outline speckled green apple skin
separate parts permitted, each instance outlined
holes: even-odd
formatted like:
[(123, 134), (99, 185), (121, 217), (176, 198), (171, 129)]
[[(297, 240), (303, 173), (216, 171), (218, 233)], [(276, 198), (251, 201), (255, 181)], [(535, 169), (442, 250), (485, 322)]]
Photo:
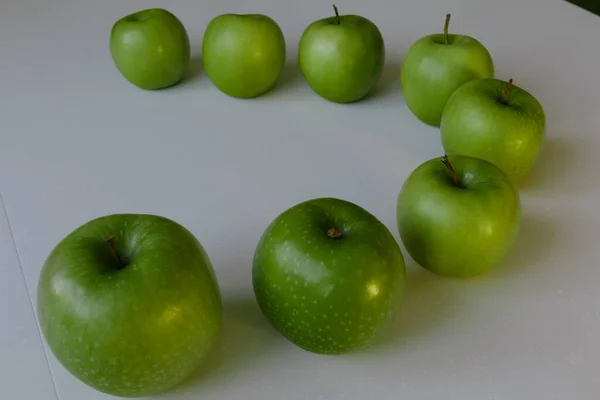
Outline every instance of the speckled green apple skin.
[(401, 87), (407, 106), (418, 119), (431, 126), (439, 126), (446, 103), (452, 94), (464, 84), (474, 79), (494, 77), (494, 66), (492, 58), (488, 50), (477, 40), (466, 35), (448, 34), (448, 45), (443, 34), (433, 34), (424, 37), (413, 43), (407, 52), (401, 67), (400, 74)]
[(114, 64), (123, 76), (132, 84), (142, 89), (153, 90), (169, 87), (179, 83), (184, 77), (188, 68), (190, 57), (190, 44), (187, 32), (180, 20), (173, 14), (165, 9), (154, 8), (139, 11), (121, 18), (113, 25), (110, 35), (110, 51)]
[[(343, 354), (366, 346), (390, 324), (402, 302), (405, 280), (405, 262), (399, 246), (387, 228), (374, 216), (362, 208), (350, 202), (333, 198), (319, 198), (300, 203), (281, 213), (265, 230), (256, 248), (253, 264), (253, 286), (258, 305), (271, 325), (292, 343), (305, 350), (320, 354)], [(335, 228), (344, 234), (339, 238), (331, 238), (327, 233), (330, 228)]]
[(502, 80), (489, 78), (472, 81), (459, 88), (450, 98), (445, 108), (440, 129), (442, 142), (445, 152), (452, 154), (463, 154), (487, 160), (499, 166), (515, 183), (531, 170), (539, 157), (546, 136), (546, 119), (543, 107), (533, 95), (516, 85), (512, 85), (506, 103), (504, 99), (508, 83)]
[(252, 98), (257, 97), (271, 90), (276, 83), (284, 68), (286, 57), (286, 47), (284, 35), (280, 27), (271, 17), (260, 14), (225, 14), (215, 17), (208, 25), (203, 36), (202, 53), (205, 72), (214, 85), (222, 92), (230, 96), (238, 98)]
[[(174, 221), (158, 216), (138, 214), (114, 214), (92, 220), (76, 229), (62, 240), (50, 253), (42, 269), (38, 284), (37, 305), (41, 329), (50, 348), (61, 364), (78, 379), (101, 392), (122, 397), (144, 397), (166, 391), (192, 374), (202, 363), (217, 341), (221, 324), (221, 295), (210, 261), (202, 246), (190, 232)], [(114, 233), (118, 254), (131, 262), (121, 270), (115, 255), (105, 240)]]
[(483, 274), (498, 265), (512, 249), (517, 238), (521, 223), (521, 206), (519, 194), (505, 173), (496, 166), (486, 161), (466, 156), (448, 156), (459, 179), (459, 186), (454, 185), (452, 175), (439, 158), (432, 159), (421, 164), (411, 173), (402, 186), (397, 201), (397, 224), (402, 241), (407, 251), (415, 261), (425, 269), (442, 276), (460, 278), (474, 277)]
[(336, 17), (325, 18), (311, 23), (305, 30), (300, 38), (298, 54), (299, 67), (308, 85), (320, 96), (330, 101), (340, 103), (351, 103), (361, 100), (371, 92), (381, 77), (385, 59), (385, 49), (384, 40), (381, 33), (375, 24), (362, 16), (354, 15), (341, 15), (337, 24)]

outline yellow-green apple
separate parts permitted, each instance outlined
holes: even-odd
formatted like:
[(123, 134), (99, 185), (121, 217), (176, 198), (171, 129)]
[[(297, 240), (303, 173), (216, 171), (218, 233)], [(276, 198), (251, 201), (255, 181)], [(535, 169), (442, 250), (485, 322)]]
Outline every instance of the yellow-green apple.
[(217, 341), (221, 325), (221, 299), (220, 290), (208, 256), (199, 242), (185, 227), (165, 217), (141, 214), (113, 214), (89, 220), (63, 238), (53, 249), (44, 263), (38, 283), (37, 307), (41, 329), (50, 348), (58, 360), (72, 375), (96, 390), (119, 397), (140, 397), (149, 396), (168, 390), (188, 377), (202, 364)]
[(202, 55), (205, 72), (214, 85), (221, 91), (230, 96), (240, 98), (251, 98), (256, 97), (270, 90), (276, 83), (284, 67), (286, 58), (286, 46), (283, 32), (277, 23), (268, 16), (260, 14), (222, 14), (212, 19), (205, 30), (202, 46)]
[(253, 286), (257, 302), (268, 322), (290, 342), (307, 351), (320, 354), (342, 354), (364, 347), (385, 330), (394, 317), (402, 302), (405, 280), (405, 262), (398, 244), (389, 231), (375, 216), (354, 203), (334, 198), (317, 198), (300, 203), (279, 214), (268, 226), (261, 237), (256, 249), (253, 262)]
[(500, 263), (512, 248), (517, 238), (521, 223), (521, 206), (519, 194), (505, 173), (492, 163), (477, 158), (458, 155), (432, 159), (421, 164), (411, 173), (402, 186), (397, 201), (397, 224), (401, 239), (408, 253), (422, 267), (434, 273), (449, 277), (471, 277), (485, 273)]
[(300, 39), (298, 53), (299, 68), (309, 86), (320, 96), (330, 101), (340, 103), (350, 103), (360, 100), (370, 93), (380, 79), (385, 59), (385, 49), (383, 37), (377, 26), (373, 22), (362, 16), (356, 15), (339, 15), (338, 10), (334, 4), (335, 16), (322, 19), (313, 22), (306, 27)]
[(530, 93), (512, 83), (512, 79), (507, 82), (498, 79), (488, 78), (471, 81), (460, 88), (450, 98), (445, 108), (440, 128), (443, 147), (446, 153), (468, 155), (489, 161), (497, 165), (514, 181), (524, 176), (533, 166), (537, 160), (545, 140), (546, 122), (544, 110), (539, 101)]
[(149, 90), (165, 88), (179, 83), (184, 77), (189, 64), (190, 54), (190, 45), (188, 35), (184, 26), (176, 16), (167, 10), (159, 8), (152, 8), (139, 11), (126, 16), (115, 22), (110, 32), (110, 52), (115, 65), (122, 75), (131, 83), (140, 88)]
[(428, 125), (439, 126), (445, 105), (452, 93), (464, 84), (474, 79), (494, 76), (494, 67), (492, 57), (484, 45), (475, 38), (465, 35), (448, 33), (448, 26), (450, 17), (448, 13), (443, 34), (439, 33), (427, 35), (414, 42), (407, 52), (401, 67), (400, 76), (401, 87), (408, 108), (417, 118)]

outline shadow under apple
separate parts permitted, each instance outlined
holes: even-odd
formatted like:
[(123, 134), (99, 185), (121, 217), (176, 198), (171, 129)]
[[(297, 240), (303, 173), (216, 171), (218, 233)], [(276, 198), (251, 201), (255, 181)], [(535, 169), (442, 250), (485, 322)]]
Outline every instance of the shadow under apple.
[(280, 92), (285, 92), (293, 90), (294, 86), (299, 83), (303, 80), (298, 64), (298, 59), (287, 59), (279, 78), (273, 87), (268, 91), (264, 93), (261, 97), (267, 97), (273, 95), (278, 95), (282, 93)]
[(385, 64), (379, 81), (375, 87), (362, 101), (368, 101), (374, 99), (383, 99), (391, 95), (396, 91), (400, 92), (400, 85), (399, 81), (400, 77), (400, 70), (402, 62), (401, 60), (388, 60)]
[[(586, 190), (595, 189), (599, 183), (599, 178), (585, 170), (578, 162), (578, 158), (581, 157), (581, 151), (586, 149), (578, 149), (576, 145), (577, 141), (571, 138), (553, 137), (547, 139), (542, 148), (538, 159), (528, 174), (524, 175), (515, 185), (525, 193), (530, 192), (563, 193), (575, 194), (585, 192)], [(577, 178), (585, 175), (586, 179)], [(589, 182), (595, 179), (597, 183)]]
[(180, 83), (183, 85), (185, 84), (194, 82), (200, 76), (203, 69), (203, 61), (201, 55), (195, 55), (191, 57), (188, 65), (188, 69), (186, 75)]
[(254, 297), (234, 298), (223, 296), (223, 319), (221, 335), (215, 348), (199, 369), (175, 389), (175, 392), (186, 392), (195, 391), (195, 387), (200, 387), (213, 381), (228, 382), (245, 369), (250, 367), (260, 355), (265, 353), (279, 337), (268, 325), (259, 309)]
[(508, 279), (517, 279), (520, 273), (524, 273), (533, 267), (539, 266), (538, 261), (542, 255), (546, 255), (553, 249), (559, 248), (558, 237), (560, 233), (559, 223), (550, 218), (530, 212), (524, 212), (521, 225), (521, 230), (513, 248), (502, 263), (489, 273), (490, 277), (505, 277)]
[(413, 341), (421, 341), (423, 336), (443, 330), (444, 323), (453, 320), (463, 307), (460, 302), (459, 287), (462, 281), (457, 279), (440, 277), (420, 267), (408, 257), (407, 262), (407, 278), (403, 303), (394, 321), (382, 335), (370, 345), (366, 352), (375, 352), (386, 351), (393, 347), (409, 345)]

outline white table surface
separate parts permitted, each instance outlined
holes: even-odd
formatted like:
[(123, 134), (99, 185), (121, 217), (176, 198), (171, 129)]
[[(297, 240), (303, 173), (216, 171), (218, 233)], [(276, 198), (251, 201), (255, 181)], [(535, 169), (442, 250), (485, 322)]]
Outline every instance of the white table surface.
[[(212, 259), (224, 297), (224, 325), (221, 343), (204, 368), (184, 385), (158, 398), (171, 399), (301, 399), (596, 400), (600, 396), (600, 269), (598, 255), (600, 228), (600, 190), (599, 159), (600, 141), (599, 18), (562, 0), (514, 0), (338, 1), (340, 12), (364, 14), (381, 27), (389, 56), (378, 95), (354, 105), (335, 105), (318, 98), (299, 77), (295, 55), (300, 34), (310, 21), (332, 14), (330, 2), (257, 0), (183, 1), (4, 0), (0, 6), (0, 188), (4, 204), (0, 208), (0, 398), (19, 400), (97, 400), (110, 398), (73, 379), (42, 344), (34, 313), (38, 273), (47, 254), (64, 235), (91, 218), (113, 212), (145, 212), (161, 214), (183, 223), (200, 239)], [(445, 13), (452, 12), (451, 31), (474, 35), (488, 47), (495, 61), (497, 78), (511, 79), (537, 96), (547, 111), (548, 139), (540, 160), (521, 189), (525, 222), (517, 245), (502, 265), (480, 279), (461, 281), (439, 278), (423, 271), (407, 256), (408, 283), (404, 306), (391, 330), (371, 348), (346, 356), (317, 356), (297, 349), (274, 332), (263, 319), (251, 293), (251, 259), (257, 240), (269, 221), (290, 205), (318, 196), (334, 196), (356, 202), (378, 216), (395, 235), (395, 199), (403, 181), (419, 163), (442, 154), (438, 131), (419, 122), (405, 106), (397, 77), (404, 52), (418, 37), (441, 30)], [(262, 98), (240, 101), (221, 94), (198, 69), (202, 34), (211, 17), (227, 12), (261, 12), (272, 16), (281, 25), (287, 39), (289, 63), (280, 86)], [(128, 13), (153, 6), (165, 6), (181, 18), (191, 36), (195, 72), (185, 83), (165, 91), (147, 93), (128, 84), (113, 66), (108, 50), (108, 34), (114, 20)]]

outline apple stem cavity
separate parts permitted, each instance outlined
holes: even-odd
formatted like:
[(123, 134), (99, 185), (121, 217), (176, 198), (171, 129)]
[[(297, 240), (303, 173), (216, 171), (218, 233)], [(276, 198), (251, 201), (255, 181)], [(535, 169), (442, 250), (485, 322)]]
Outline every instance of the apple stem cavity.
[(448, 31), (451, 15), (452, 14), (447, 14), (446, 16), (444, 28), (444, 33), (445, 43), (447, 46), (448, 42)]
[(335, 228), (330, 228), (327, 232), (328, 237), (335, 239), (341, 238), (343, 235), (343, 233), (339, 230)]
[(340, 17), (337, 6), (334, 4), (333, 3), (333, 7), (335, 14), (335, 20), (338, 25), (341, 23), (340, 18)]
[(460, 183), (456, 172), (450, 162), (447, 155), (444, 155), (441, 160), (442, 162), (451, 174), (452, 176), (453, 184), (458, 187), (460, 187)]
[(508, 99), (513, 83), (513, 78), (509, 79), (505, 93), (503, 99), (504, 104), (507, 105), (508, 103)]
[(122, 259), (119, 253), (116, 248), (116, 235), (113, 234), (106, 239), (106, 241), (115, 255), (119, 264), (118, 269), (121, 269), (125, 267), (129, 264), (126, 260)]

